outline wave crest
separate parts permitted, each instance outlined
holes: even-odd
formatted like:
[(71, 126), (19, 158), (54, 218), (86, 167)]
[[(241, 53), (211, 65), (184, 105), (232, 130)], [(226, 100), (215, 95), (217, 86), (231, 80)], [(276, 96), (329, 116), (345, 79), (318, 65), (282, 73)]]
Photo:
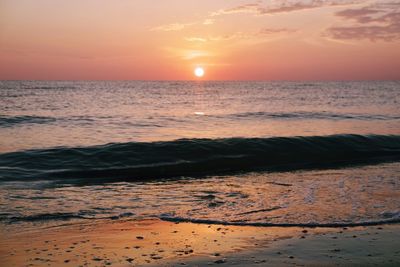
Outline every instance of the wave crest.
[(161, 220), (172, 222), (185, 222), (205, 224), (227, 225), (238, 226), (246, 226), (269, 227), (323, 227), (328, 228), (345, 227), (372, 226), (386, 224), (391, 224), (400, 223), (400, 213), (397, 212), (395, 216), (389, 218), (374, 220), (350, 222), (319, 222), (297, 223), (279, 223), (257, 222), (234, 222), (214, 220), (202, 219), (197, 219), (177, 217), (172, 217), (160, 216)]
[(43, 124), (50, 123), (56, 121), (56, 118), (39, 116), (0, 116), (0, 127), (6, 128), (7, 127), (12, 127), (16, 125), (27, 124)]
[(39, 150), (32, 150), (0, 154), (0, 180), (33, 179), (77, 179), (81, 181), (96, 181), (90, 178), (102, 178), (107, 181), (137, 180), (187, 176), (212, 175), (236, 172), (242, 172), (262, 170), (282, 171), (306, 168), (334, 168), (349, 164), (368, 163), (376, 163), (388, 161), (396, 161), (400, 159), (400, 136), (368, 135), (334, 135), (330, 136), (256, 138), (196, 139), (184, 139), (162, 142), (137, 142), (110, 144), (99, 146), (71, 148), (67, 147)]

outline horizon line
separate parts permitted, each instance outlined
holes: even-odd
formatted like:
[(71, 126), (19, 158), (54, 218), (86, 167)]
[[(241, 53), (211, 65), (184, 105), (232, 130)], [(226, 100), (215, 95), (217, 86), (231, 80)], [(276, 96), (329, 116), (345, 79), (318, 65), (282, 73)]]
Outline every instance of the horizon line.
[(115, 82), (119, 81), (134, 82), (400, 82), (400, 79), (366, 79), (362, 80), (358, 79), (328, 80), (295, 80), (297, 79), (289, 80), (261, 80), (253, 79), (255, 80), (250, 79), (238, 80), (215, 80), (197, 79), (183, 80), (185, 79), (180, 80), (180, 79), (176, 80), (158, 79), (150, 80), (152, 79), (107, 79), (103, 80), (99, 79), (0, 79), (0, 82), (9, 82), (28, 81), (47, 82), (45, 81), (52, 82)]

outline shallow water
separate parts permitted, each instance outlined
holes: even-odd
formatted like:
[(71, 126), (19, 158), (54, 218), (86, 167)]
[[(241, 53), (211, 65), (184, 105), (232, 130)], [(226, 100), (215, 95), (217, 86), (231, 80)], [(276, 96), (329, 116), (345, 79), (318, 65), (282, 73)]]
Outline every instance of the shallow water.
[(4, 224), (31, 226), (60, 224), (68, 220), (115, 219), (156, 217), (168, 220), (269, 225), (352, 225), (374, 223), (398, 222), (400, 218), (399, 172), (400, 146), (400, 82), (333, 82), (329, 83), (259, 82), (25, 82), (0, 82), (0, 220)]
[(27, 188), (25, 182), (10, 182), (3, 184), (0, 194), (1, 200), (2, 219), (6, 222), (40, 222), (53, 223), (68, 219), (93, 219), (146, 218), (150, 217), (181, 221), (217, 221), (223, 223), (250, 224), (254, 223), (278, 225), (349, 225), (390, 222), (398, 222), (400, 218), (400, 182), (398, 178), (399, 162), (370, 166), (340, 169), (269, 173), (251, 172), (246, 174), (203, 178), (199, 179), (186, 178), (132, 183), (126, 182), (85, 186), (52, 186), (51, 182), (37, 182)]

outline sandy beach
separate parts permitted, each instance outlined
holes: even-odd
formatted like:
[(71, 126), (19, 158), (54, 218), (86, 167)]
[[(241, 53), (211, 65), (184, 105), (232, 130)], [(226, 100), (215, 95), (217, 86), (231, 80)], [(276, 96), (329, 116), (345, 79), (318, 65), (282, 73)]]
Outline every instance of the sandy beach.
[(230, 226), (184, 223), (174, 223), (157, 220), (125, 221), (100, 220), (86, 224), (70, 222), (60, 226), (47, 228), (39, 227), (33, 231), (12, 231), (10, 226), (3, 227), (0, 242), (0, 255), (1, 266), (165, 266), (204, 266), (215, 265), (238, 266), (396, 266), (400, 263), (400, 225), (391, 225), (345, 228), (254, 227), (242, 226)]

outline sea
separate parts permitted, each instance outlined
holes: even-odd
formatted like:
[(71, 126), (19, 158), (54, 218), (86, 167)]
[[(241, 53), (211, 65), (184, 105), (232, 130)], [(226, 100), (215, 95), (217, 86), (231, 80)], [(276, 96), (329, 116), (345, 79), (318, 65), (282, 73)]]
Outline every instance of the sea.
[(234, 225), (336, 227), (400, 223), (400, 81), (320, 82), (179, 81), (0, 81), (0, 226), (25, 229), (108, 220), (128, 220), (159, 219), (168, 221)]

